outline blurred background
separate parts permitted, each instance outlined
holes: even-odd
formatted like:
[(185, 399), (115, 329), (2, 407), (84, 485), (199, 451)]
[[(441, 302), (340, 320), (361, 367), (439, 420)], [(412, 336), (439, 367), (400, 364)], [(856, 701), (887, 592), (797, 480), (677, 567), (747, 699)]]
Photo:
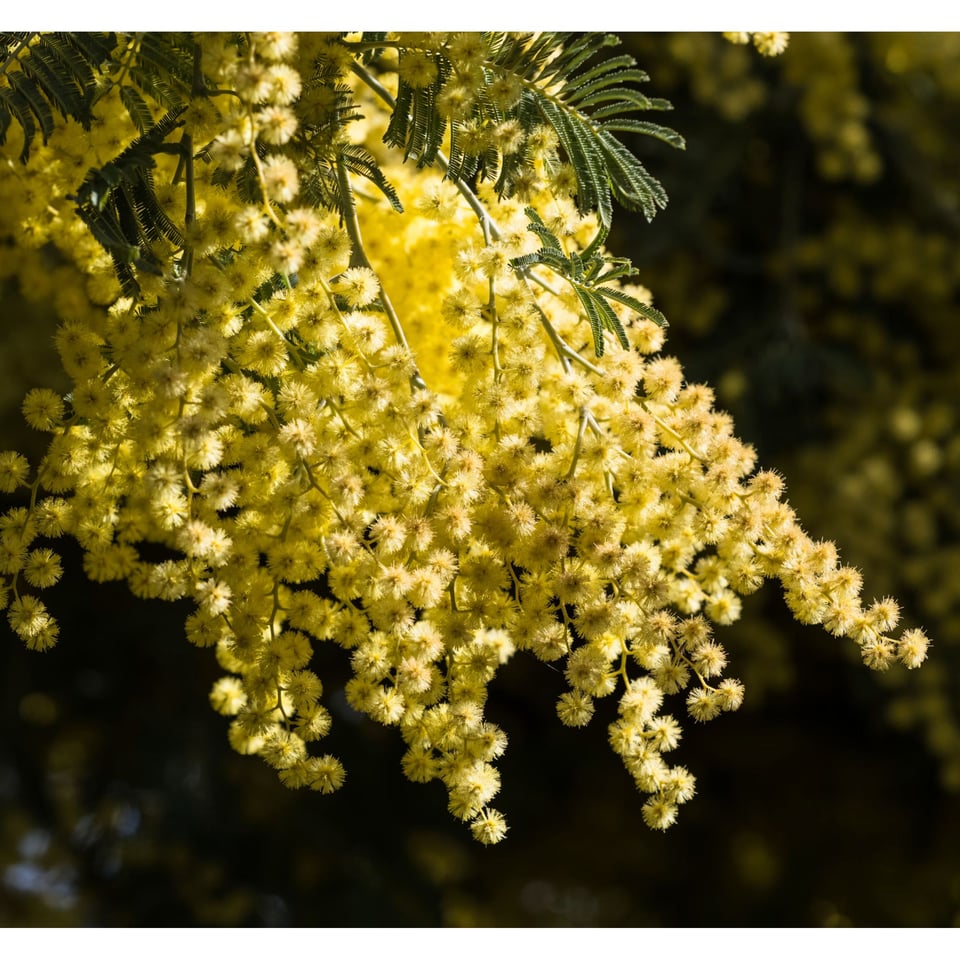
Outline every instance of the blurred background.
[[(671, 203), (652, 225), (620, 213), (609, 247), (632, 259), (671, 323), (666, 351), (680, 357), (689, 380), (710, 382), (765, 466), (778, 468), (808, 533), (837, 540), (843, 559), (863, 570), (866, 597), (898, 596), (909, 626), (925, 626), (935, 643), (921, 670), (873, 674), (860, 664), (853, 644), (792, 622), (774, 584), (744, 602), (744, 618), (721, 637), (748, 692), (743, 709), (699, 728), (689, 722), (676, 758), (698, 776), (698, 794), (667, 834), (652, 834), (639, 817), (642, 799), (605, 740), (615, 703), (604, 704), (587, 730), (564, 729), (553, 714), (563, 675), (518, 657), (494, 683), (488, 712), (510, 735), (498, 801), (512, 828), (503, 844), (483, 849), (447, 813), (443, 786), (409, 784), (400, 773), (400, 737), (353, 714), (340, 693), (348, 673), (334, 650), (320, 649), (314, 661), (336, 721), (328, 744), (349, 770), (345, 789), (330, 797), (286, 791), (265, 764), (229, 750), (225, 720), (210, 709), (206, 694), (220, 672), (210, 652), (193, 648), (182, 637), (187, 605), (134, 602), (125, 588), (66, 578), (47, 600), (62, 623), (62, 642), (49, 654), (30, 654), (9, 631), (0, 640), (0, 925), (622, 926), (960, 926), (960, 407), (960, 34), (793, 34), (786, 54), (771, 60), (713, 34), (624, 35), (625, 47), (651, 75), (650, 91), (676, 105), (666, 120), (688, 139), (683, 154), (643, 140), (630, 144), (666, 186)], [(21, 291), (9, 276), (3, 282), (0, 356), (0, 446), (37, 454), (38, 437), (21, 425), (18, 404), (29, 387), (61, 385), (49, 341), (56, 324), (50, 288)], [(80, 555), (65, 549), (65, 568), (78, 570)]]

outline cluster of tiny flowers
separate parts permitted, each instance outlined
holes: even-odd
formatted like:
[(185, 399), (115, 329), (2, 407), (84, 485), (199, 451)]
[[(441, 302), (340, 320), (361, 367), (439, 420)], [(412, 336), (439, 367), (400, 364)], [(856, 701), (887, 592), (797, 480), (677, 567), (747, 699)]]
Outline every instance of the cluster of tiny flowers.
[(737, 44), (746, 44), (752, 42), (755, 48), (764, 56), (777, 56), (785, 50), (789, 43), (789, 33), (783, 32), (728, 32), (723, 35), (730, 41)]
[[(633, 347), (608, 342), (604, 358), (593, 358), (591, 331), (575, 293), (510, 261), (538, 247), (522, 208), (531, 204), (570, 251), (582, 250), (596, 232), (596, 220), (579, 214), (551, 130), (534, 128), (533, 162), (520, 196), (502, 201), (385, 156), (382, 166), (408, 211), (402, 215), (368, 191), (356, 191), (354, 219), (298, 203), (305, 145), (296, 138), (307, 113), (314, 128), (325, 97), (300, 76), (324, 76), (330, 86), (346, 84), (352, 57), (336, 39), (256, 33), (243, 42), (205, 35), (202, 67), (211, 87), (234, 91), (223, 113), (197, 102), (187, 117), (210, 162), (196, 171), (196, 222), (187, 238), (193, 267), (144, 281), (140, 299), (119, 298), (62, 325), (56, 344), (74, 387), (66, 400), (44, 387), (31, 391), (22, 407), (29, 425), (52, 434), (49, 449), (35, 472), (17, 452), (0, 453), (0, 492), (30, 489), (30, 502), (0, 516), (0, 602), (14, 631), (34, 650), (56, 643), (57, 625), (34, 593), (59, 579), (60, 561), (36, 540), (70, 534), (83, 547), (85, 572), (94, 581), (124, 580), (137, 596), (196, 602), (185, 628), (190, 643), (213, 648), (224, 673), (209, 695), (213, 708), (230, 719), (229, 742), (240, 753), (260, 755), (289, 787), (332, 792), (345, 781), (341, 761), (314, 746), (332, 730), (320, 677), (309, 668), (315, 645), (332, 642), (347, 651), (353, 670), (345, 695), (355, 709), (401, 733), (406, 777), (445, 784), (450, 811), (484, 844), (503, 839), (507, 821), (493, 806), (507, 734), (484, 716), (490, 682), (519, 650), (560, 665), (568, 687), (557, 700), (558, 718), (570, 727), (587, 724), (600, 697), (620, 698), (608, 740), (644, 795), (643, 821), (666, 830), (696, 788), (691, 772), (664, 759), (679, 743), (682, 727), (667, 705), (701, 723), (740, 706), (744, 686), (724, 674), (728, 658), (713, 629), (737, 621), (742, 597), (777, 577), (797, 618), (856, 641), (870, 668), (920, 664), (928, 642), (919, 629), (891, 637), (900, 612), (889, 598), (863, 607), (857, 571), (840, 565), (833, 544), (811, 542), (786, 503), (777, 474), (755, 471), (755, 458), (703, 385), (687, 384), (677, 360), (660, 354), (664, 334), (656, 324), (617, 306)], [(470, 34), (429, 38), (451, 60), (462, 85), (482, 66), (484, 47)], [(375, 152), (389, 115), (376, 99), (357, 90), (366, 117), (346, 129)], [(397, 67), (412, 84), (431, 82), (436, 63), (417, 46)], [(262, 200), (252, 205), (223, 175), (252, 164)], [(140, 556), (144, 543), (169, 547), (171, 559), (154, 563)], [(170, 215), (184, 210), (183, 186), (169, 187)], [(21, 177), (53, 160), (48, 145)], [(455, 90), (445, 88), (444, 110), (456, 111)], [(65, 211), (50, 233), (68, 230)]]

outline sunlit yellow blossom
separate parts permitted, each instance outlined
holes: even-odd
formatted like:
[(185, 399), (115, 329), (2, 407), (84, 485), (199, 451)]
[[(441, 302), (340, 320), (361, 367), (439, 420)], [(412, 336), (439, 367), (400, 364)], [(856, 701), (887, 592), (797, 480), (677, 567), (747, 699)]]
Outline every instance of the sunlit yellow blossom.
[[(697, 724), (741, 707), (746, 687), (726, 673), (731, 657), (716, 635), (740, 619), (741, 597), (776, 578), (796, 619), (850, 640), (870, 669), (916, 668), (930, 645), (919, 628), (892, 637), (901, 613), (891, 597), (864, 604), (860, 572), (841, 564), (833, 544), (811, 540), (788, 505), (780, 475), (760, 470), (708, 386), (687, 382), (680, 360), (659, 354), (665, 338), (650, 290), (599, 273), (619, 261), (599, 258), (609, 223), (611, 169), (571, 143), (583, 121), (557, 121), (576, 107), (548, 68), (559, 46), (528, 76), (515, 72), (533, 37), (498, 61), (510, 38), (460, 31), (392, 40), (371, 60), (363, 35), (265, 33), (194, 35), (202, 70), (174, 140), (138, 129), (117, 92), (96, 99), (91, 131), (54, 115), (55, 129), (23, 165), (9, 143), (0, 148), (0, 236), (32, 296), (50, 299), (61, 320), (54, 342), (70, 389), (31, 388), (21, 407), (28, 425), (51, 435), (37, 473), (17, 450), (0, 451), (0, 493), (12, 495), (0, 518), (0, 602), (11, 628), (31, 651), (54, 646), (59, 630), (43, 601), (32, 595), (61, 577), (61, 557), (37, 538), (73, 535), (91, 581), (124, 580), (136, 596), (193, 604), (184, 628), (190, 644), (212, 650), (223, 673), (208, 695), (236, 752), (260, 757), (287, 787), (332, 793), (346, 781), (341, 761), (316, 749), (334, 726), (321, 675), (338, 652), (350, 673), (331, 693), (400, 737), (403, 774), (417, 783), (442, 782), (449, 810), (484, 845), (503, 840), (507, 821), (492, 807), (508, 735), (486, 715), (491, 683), (517, 655), (546, 662), (560, 723), (581, 728), (608, 703), (607, 739), (645, 799), (637, 805), (647, 826), (665, 831), (696, 792), (692, 773), (663, 759), (681, 744), (683, 712)], [(892, 429), (913, 445), (912, 469), (937, 471), (940, 448), (917, 447), (919, 426), (902, 414)], [(72, 193), (90, 169), (98, 195), (80, 221)], [(771, 56), (787, 45), (783, 34), (751, 34), (756, 48)], [(154, 119), (169, 110), (144, 89)]]

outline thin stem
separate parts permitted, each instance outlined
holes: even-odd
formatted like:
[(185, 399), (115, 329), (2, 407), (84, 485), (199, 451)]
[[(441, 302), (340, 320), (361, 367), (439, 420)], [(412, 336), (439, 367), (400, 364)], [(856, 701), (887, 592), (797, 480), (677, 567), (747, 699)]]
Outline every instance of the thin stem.
[(657, 424), (662, 429), (676, 439), (687, 454), (698, 461), (705, 462), (705, 458), (692, 449), (680, 434), (659, 417), (651, 411), (646, 402), (638, 399), (637, 401), (644, 410)]
[[(466, 182), (459, 177), (451, 178), (456, 188), (475, 214), (483, 227), (496, 240), (501, 239), (502, 233), (497, 225), (479, 199)], [(358, 63), (354, 61), (352, 71), (392, 109), (396, 108), (396, 101), (381, 83)], [(442, 151), (437, 151), (436, 157), (438, 165), (446, 175), (449, 169), (449, 161)]]
[[(355, 200), (350, 183), (349, 172), (344, 161), (342, 152), (336, 158), (336, 168), (342, 203), (342, 215), (352, 246), (351, 262), (355, 265), (363, 266), (371, 270), (373, 269), (364, 249)], [(409, 345), (403, 328), (388, 296), (381, 282), (380, 289), (380, 300), (397, 341), (405, 350), (409, 351)]]
[(564, 478), (566, 480), (570, 480), (573, 476), (581, 453), (583, 440), (587, 424), (587, 411), (581, 408), (581, 414), (579, 422), (578, 431), (570, 466)]
[[(565, 370), (569, 370), (571, 360), (577, 362), (592, 373), (602, 376), (602, 371), (571, 348), (559, 336), (542, 309), (536, 302), (535, 294), (530, 289), (530, 294), (541, 322)], [(459, 177), (450, 178), (460, 194), (478, 218), (485, 236), (498, 240), (502, 238), (502, 232), (473, 190)], [(396, 106), (396, 101), (381, 83), (355, 60), (352, 66), (353, 72), (393, 110)], [(528, 287), (531, 280), (555, 296), (561, 295), (528, 268), (518, 271)], [(438, 165), (446, 174), (449, 170), (449, 161), (442, 151), (437, 151), (436, 157)], [(351, 48), (358, 44), (347, 43)], [(388, 45), (380, 42), (379, 46)]]
[[(257, 174), (263, 201), (263, 210), (276, 227), (283, 229), (283, 224), (275, 212), (268, 198), (265, 183), (265, 178), (262, 165), (258, 156), (256, 148), (255, 140), (250, 146), (250, 156), (254, 164)], [(253, 120), (253, 113), (249, 110), (249, 114), (252, 124)]]
[(187, 276), (191, 275), (193, 264), (193, 249), (191, 239), (191, 233), (196, 220), (196, 200), (194, 170), (193, 143), (192, 134), (184, 133), (181, 139), (181, 144), (185, 169), (185, 184), (186, 196), (184, 243), (182, 262), (183, 273)]
[[(357, 213), (355, 199), (350, 182), (349, 173), (342, 153), (338, 153), (335, 164), (342, 203), (342, 215), (352, 246), (351, 262), (355, 265), (363, 266), (375, 273), (364, 248)], [(409, 354), (413, 355), (398, 315), (381, 281), (379, 299), (398, 344)], [(427, 386), (417, 368), (410, 379), (413, 389), (422, 389)]]
[(302, 370), (305, 366), (304, 361), (297, 346), (290, 341), (261, 304), (253, 298), (249, 298), (247, 301), (253, 310), (260, 315), (268, 326), (285, 344), (296, 367)]
[[(182, 264), (184, 273), (189, 277), (193, 266), (193, 249), (190, 235), (196, 220), (196, 192), (194, 170), (193, 138), (191, 133), (185, 132), (181, 139), (182, 158), (185, 170), (186, 209), (185, 214), (185, 241)], [(194, 43), (193, 48), (193, 70), (191, 96), (198, 96), (202, 89), (203, 84), (201, 66), (202, 51), (199, 43)]]
[(566, 345), (557, 333), (555, 329), (543, 310), (535, 300), (533, 302), (539, 319), (559, 358), (564, 371), (568, 372), (570, 368), (570, 359), (566, 354)]
[(330, 398), (326, 398), (324, 405), (334, 413), (343, 425), (346, 430), (357, 439), (361, 439), (361, 435), (352, 426), (348, 421), (339, 406)]
[(136, 33), (131, 36), (128, 41), (125, 49), (119, 61), (120, 65), (120, 69), (116, 77), (112, 79), (111, 88), (121, 86), (129, 69), (130, 63), (141, 43), (142, 34)]

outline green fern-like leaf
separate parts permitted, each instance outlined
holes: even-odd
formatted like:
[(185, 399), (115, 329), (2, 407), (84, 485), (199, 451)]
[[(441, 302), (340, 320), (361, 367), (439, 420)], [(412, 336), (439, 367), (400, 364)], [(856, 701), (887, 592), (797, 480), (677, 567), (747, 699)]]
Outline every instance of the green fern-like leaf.
[(166, 77), (168, 83), (188, 92), (192, 81), (194, 41), (190, 35), (175, 33), (146, 33), (141, 35), (139, 44), (136, 48), (136, 58), (142, 68), (151, 67), (155, 75)]
[(116, 44), (115, 35), (103, 33), (72, 34), (68, 33), (0, 33), (0, 144), (4, 143), (11, 123), (15, 120), (21, 129), (24, 141), (20, 156), (22, 163), (28, 161), (33, 142), (37, 133), (45, 143), (55, 127), (54, 112), (77, 121), (88, 130), (92, 117), (91, 109), (98, 89), (98, 81), (102, 70)]
[(133, 268), (160, 274), (161, 266), (150, 246), (163, 238), (179, 248), (184, 243), (183, 233), (167, 216), (157, 198), (152, 173), (157, 153), (181, 153), (181, 145), (168, 142), (168, 137), (180, 124), (182, 109), (170, 112), (133, 142), (112, 161), (99, 169), (90, 169), (75, 197), (78, 214), (113, 260), (116, 273), (126, 294), (133, 297), (140, 291)]
[[(419, 166), (432, 164), (448, 135), (450, 156), (447, 176), (454, 179), (495, 178), (497, 193), (510, 196), (530, 158), (525, 145), (505, 156), (492, 147), (472, 151), (467, 148), (468, 129), (495, 131), (505, 120), (517, 120), (525, 134), (544, 122), (553, 128), (577, 178), (577, 203), (582, 211), (597, 211), (602, 228), (610, 230), (614, 200), (630, 210), (641, 210), (649, 220), (668, 202), (661, 184), (613, 134), (621, 132), (650, 136), (679, 149), (685, 145), (682, 136), (666, 126), (625, 116), (633, 112), (672, 109), (669, 101), (645, 96), (635, 85), (649, 80), (628, 55), (608, 56), (606, 51), (620, 42), (613, 35), (559, 33), (525, 34), (484, 33), (485, 56), (477, 74), (480, 84), (467, 115), (444, 119), (437, 108), (438, 97), (458, 78), (447, 48), (399, 44), (401, 63), (410, 50), (429, 57), (438, 69), (435, 80), (426, 86), (412, 87), (401, 73), (395, 107), (384, 141), (404, 150), (405, 159), (415, 158)], [(490, 88), (502, 80), (520, 85), (520, 100), (508, 107), (498, 106)]]
[(120, 99), (137, 128), (143, 134), (152, 127), (154, 122), (153, 114), (141, 95), (135, 87), (130, 85), (122, 85), (119, 90)]
[[(404, 150), (404, 159), (416, 158), (419, 167), (433, 164), (443, 143), (447, 125), (440, 115), (436, 105), (437, 96), (444, 82), (451, 73), (449, 61), (438, 56), (436, 60), (437, 76), (431, 84), (415, 89), (401, 79), (398, 89), (397, 102), (384, 138), (385, 142)], [(460, 176), (461, 172), (458, 168), (462, 155), (458, 152), (451, 158), (452, 168), (451, 177)]]
[(329, 104), (326, 110), (302, 123), (297, 136), (310, 158), (309, 173), (301, 182), (301, 196), (315, 206), (324, 206), (342, 213), (345, 209), (335, 168), (338, 160), (342, 160), (347, 170), (364, 178), (380, 190), (394, 209), (402, 213), (402, 205), (395, 189), (382, 172), (376, 159), (366, 148), (358, 144), (343, 144), (342, 129), (351, 122), (362, 118), (359, 105), (355, 101), (352, 89), (342, 83), (328, 65), (321, 63), (305, 85), (308, 95), (314, 91), (321, 92)]
[(144, 33), (121, 38), (123, 69), (110, 57), (119, 44), (116, 34), (108, 33), (0, 33), (0, 130), (0, 144), (4, 143), (11, 123), (15, 120), (23, 132), (24, 145), (19, 158), (26, 163), (34, 140), (39, 133), (45, 143), (54, 128), (54, 112), (77, 121), (89, 130), (96, 101), (110, 90), (115, 81), (102, 73), (110, 65), (126, 78), (120, 85), (119, 95), (137, 129), (143, 134), (154, 125), (153, 114), (147, 99), (170, 111), (183, 107), (189, 98), (193, 79), (193, 43), (189, 35), (176, 33)]
[(529, 220), (528, 229), (537, 235), (543, 245), (539, 250), (510, 260), (514, 269), (523, 274), (536, 264), (545, 266), (570, 284), (583, 308), (591, 328), (596, 356), (603, 356), (605, 332), (612, 333), (625, 349), (629, 346), (625, 330), (610, 301), (621, 304), (661, 326), (667, 326), (667, 320), (661, 312), (614, 286), (610, 286), (611, 281), (637, 273), (629, 261), (623, 258), (611, 258), (602, 252), (602, 244), (607, 232), (602, 229), (582, 253), (565, 254), (559, 239), (547, 226), (534, 208), (528, 206), (526, 213)]
[(102, 88), (101, 96), (118, 83), (120, 97), (132, 121), (142, 134), (152, 127), (154, 112), (177, 110), (186, 105), (190, 98), (194, 80), (194, 41), (188, 33), (141, 33), (120, 36), (121, 53), (114, 65), (113, 74)]
[(372, 154), (361, 145), (347, 145), (342, 152), (344, 163), (349, 171), (362, 176), (378, 187), (385, 196), (395, 211), (403, 213), (403, 208), (396, 190), (385, 177)]
[(662, 126), (624, 119), (622, 115), (635, 111), (671, 109), (668, 101), (650, 98), (628, 84), (646, 82), (648, 75), (634, 68), (632, 57), (614, 56), (587, 67), (605, 48), (617, 45), (618, 38), (602, 34), (587, 34), (575, 39), (567, 34), (550, 34), (525, 52), (523, 38), (503, 40), (500, 57), (508, 50), (512, 70), (526, 82), (524, 95), (531, 98), (544, 118), (551, 124), (576, 173), (578, 184), (578, 203), (582, 209), (597, 209), (602, 225), (608, 229), (612, 218), (612, 198), (629, 209), (641, 210), (649, 220), (666, 205), (667, 197), (661, 185), (613, 135), (615, 129), (650, 135), (682, 149), (684, 142), (678, 133)]

